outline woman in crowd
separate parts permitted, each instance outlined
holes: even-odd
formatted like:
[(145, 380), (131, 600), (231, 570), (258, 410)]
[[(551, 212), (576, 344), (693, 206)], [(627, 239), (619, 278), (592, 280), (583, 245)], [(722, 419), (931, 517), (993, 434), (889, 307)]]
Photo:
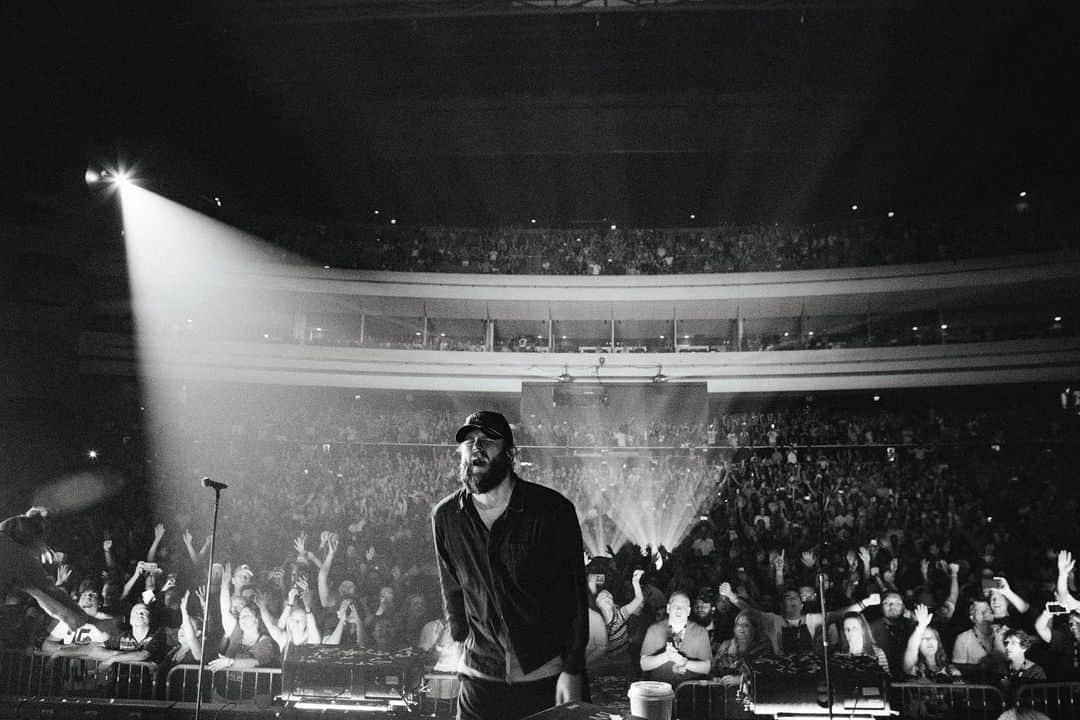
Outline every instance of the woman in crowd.
[(352, 598), (346, 597), (339, 604), (337, 612), (337, 623), (334, 629), (322, 639), (322, 644), (327, 645), (354, 647), (365, 647), (366, 637), (365, 628), (355, 602)]
[(256, 593), (255, 599), (262, 623), (279, 648), (282, 658), (286, 657), (290, 647), (296, 646), (321, 644), (321, 636), (310, 604), (312, 600), (309, 593), (300, 593), (298, 588), (294, 587), (290, 591), (285, 614), (285, 627), (281, 628), (274, 622), (268, 606), (268, 599), (265, 593), (261, 592)]
[(874, 643), (869, 625), (862, 613), (852, 611), (844, 614), (841, 624), (841, 634), (836, 650), (837, 655), (861, 656), (873, 658), (885, 673), (889, 673), (888, 659), (884, 651)]
[[(199, 664), (203, 649), (201, 633), (201, 618), (192, 617), (188, 609), (188, 603), (191, 592), (186, 590), (180, 602), (181, 623), (178, 632), (178, 645), (170, 649), (166, 659), (169, 664)], [(203, 601), (202, 608), (202, 614), (206, 613), (206, 605)], [(203, 593), (200, 589), (197, 594), (202, 601)]]
[(739, 611), (734, 621), (733, 637), (721, 643), (714, 655), (712, 673), (723, 685), (734, 686), (741, 684), (742, 678), (741, 670), (743, 663), (772, 654), (772, 645), (763, 631), (757, 611), (749, 609)]
[(915, 610), (916, 626), (908, 641), (903, 662), (903, 672), (906, 677), (917, 680), (938, 680), (951, 681), (960, 677), (960, 670), (948, 661), (948, 655), (937, 630), (930, 626), (932, 615), (927, 605), (919, 604)]
[(223, 616), (223, 627), (228, 638), (224, 652), (216, 658), (207, 663), (206, 667), (212, 671), (229, 669), (238, 670), (250, 669), (258, 667), (273, 667), (278, 665), (279, 654), (277, 645), (260, 620), (260, 609), (252, 604), (244, 604), (235, 617), (230, 613)]
[(645, 571), (638, 569), (633, 572), (631, 582), (635, 596), (628, 604), (621, 606), (615, 605), (612, 594), (606, 590), (601, 590), (596, 597), (596, 604), (604, 621), (607, 633), (607, 649), (604, 657), (611, 659), (628, 659), (629, 655), (630, 630), (628, 626), (628, 619), (634, 614), (639, 612), (644, 602), (644, 593), (640, 583)]

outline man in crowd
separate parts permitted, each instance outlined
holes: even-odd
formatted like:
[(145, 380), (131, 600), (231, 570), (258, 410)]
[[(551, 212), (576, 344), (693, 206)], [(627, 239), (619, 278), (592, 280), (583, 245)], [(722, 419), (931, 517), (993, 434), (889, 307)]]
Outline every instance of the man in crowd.
[(986, 670), (995, 664), (1001, 664), (1005, 659), (1005, 651), (1003, 643), (1003, 636), (1006, 628), (993, 622), (994, 617), (988, 601), (980, 596), (972, 600), (969, 610), (969, 618), (973, 627), (957, 636), (953, 646), (952, 662), (957, 665), (966, 673), (976, 672), (980, 669)]
[(640, 666), (647, 679), (668, 682), (674, 687), (686, 681), (706, 678), (711, 668), (712, 655), (708, 633), (703, 627), (690, 620), (691, 604), (689, 595), (682, 591), (675, 591), (669, 597), (667, 605), (667, 618), (655, 623), (648, 628), (641, 649)]
[(521, 479), (513, 470), (515, 447), (511, 427), (500, 413), (481, 410), (469, 416), (455, 436), (459, 446), (461, 488), (438, 503), (433, 514), (433, 531), (445, 607), (453, 640), (464, 642), (457, 716), (463, 720), (514, 720), (565, 702), (583, 699), (585, 691), (583, 674), (588, 631), (587, 596), (582, 537), (573, 504), (557, 492)]
[[(102, 623), (83, 623), (73, 628), (62, 620), (58, 621), (42, 644), (41, 650), (46, 654), (80, 657), (88, 659), (105, 659), (114, 653), (104, 649), (104, 643), (115, 634), (115, 630), (111, 632), (101, 629)], [(78, 599), (78, 605), (82, 612), (96, 621), (114, 622), (109, 616), (101, 612), (101, 600), (99, 592), (92, 587), (81, 590)]]
[(883, 595), (881, 603), (881, 617), (873, 621), (870, 625), (872, 636), (875, 644), (884, 651), (888, 660), (890, 673), (895, 680), (904, 678), (903, 667), (903, 658), (908, 641), (915, 627), (914, 622), (904, 616), (904, 603), (900, 592), (890, 591)]

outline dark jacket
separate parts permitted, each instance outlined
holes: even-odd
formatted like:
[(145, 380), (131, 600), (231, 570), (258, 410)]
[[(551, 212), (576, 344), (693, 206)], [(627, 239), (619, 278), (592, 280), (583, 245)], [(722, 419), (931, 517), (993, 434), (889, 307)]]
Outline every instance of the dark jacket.
[(583, 672), (588, 634), (587, 599), (581, 531), (573, 504), (554, 490), (515, 477), (508, 508), (489, 531), (477, 513), (470, 495), (464, 488), (443, 499), (433, 511), (433, 531), (447, 616), (453, 640), (466, 641), (465, 662), (483, 674), (499, 678), (507, 676), (506, 652), (500, 637), (507, 636), (524, 673), (529, 673), (558, 655), (562, 658), (564, 672), (575, 674)]

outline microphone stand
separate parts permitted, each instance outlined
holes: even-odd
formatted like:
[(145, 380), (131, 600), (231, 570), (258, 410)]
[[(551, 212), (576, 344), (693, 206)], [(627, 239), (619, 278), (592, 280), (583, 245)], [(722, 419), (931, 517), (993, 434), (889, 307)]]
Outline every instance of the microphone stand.
[(202, 689), (205, 659), (207, 652), (207, 625), (210, 612), (212, 573), (214, 562), (217, 522), (221, 491), (226, 487), (221, 483), (208, 484), (204, 482), (205, 487), (213, 487), (215, 494), (211, 538), (209, 551), (208, 572), (205, 590), (206, 606), (203, 613), (202, 626), (202, 651), (199, 658), (196, 704), (194, 715), (194, 720), (199, 720), (202, 703)]
[(828, 718), (832, 720), (834, 700), (833, 687), (831, 682), (830, 665), (828, 653), (828, 627), (825, 594), (825, 574), (823, 568), (823, 559), (826, 547), (825, 536), (826, 529), (825, 512), (828, 501), (826, 495), (827, 487), (826, 473), (822, 471), (819, 487), (819, 536), (817, 564), (817, 580), (820, 610), (822, 617), (822, 644)]

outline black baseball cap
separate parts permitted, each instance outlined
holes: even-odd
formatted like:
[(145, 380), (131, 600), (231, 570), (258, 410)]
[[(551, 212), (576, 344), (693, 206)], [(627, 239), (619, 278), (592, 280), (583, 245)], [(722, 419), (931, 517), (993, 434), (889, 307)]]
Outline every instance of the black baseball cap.
[(475, 412), (468, 416), (462, 426), (457, 430), (456, 439), (458, 443), (463, 442), (468, 433), (472, 430), (479, 430), (490, 438), (506, 440), (508, 446), (514, 446), (512, 431), (509, 424), (503, 415), (497, 412), (484, 410)]

